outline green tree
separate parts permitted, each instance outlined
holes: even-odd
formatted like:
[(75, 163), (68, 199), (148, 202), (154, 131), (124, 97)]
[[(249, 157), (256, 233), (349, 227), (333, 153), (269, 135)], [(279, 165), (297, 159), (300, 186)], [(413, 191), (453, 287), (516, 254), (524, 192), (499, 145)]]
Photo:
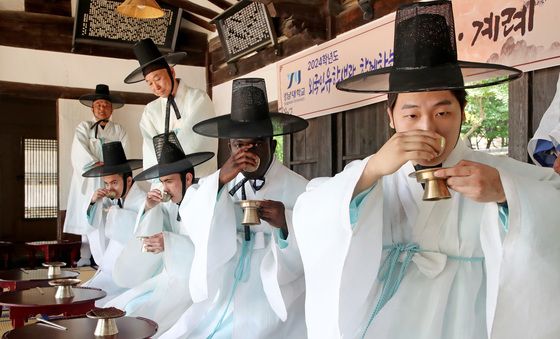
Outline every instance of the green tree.
[(463, 124), (462, 128), (463, 138), (471, 142), (474, 137), (476, 146), (478, 149), (478, 143), (482, 140), (486, 140), (485, 148), (489, 149), (493, 141), (497, 139), (501, 140), (502, 147), (507, 145), (508, 135), (508, 105), (509, 95), (507, 83), (497, 85), (467, 90), (468, 96), (468, 103), (465, 110), (466, 116), (466, 120)]

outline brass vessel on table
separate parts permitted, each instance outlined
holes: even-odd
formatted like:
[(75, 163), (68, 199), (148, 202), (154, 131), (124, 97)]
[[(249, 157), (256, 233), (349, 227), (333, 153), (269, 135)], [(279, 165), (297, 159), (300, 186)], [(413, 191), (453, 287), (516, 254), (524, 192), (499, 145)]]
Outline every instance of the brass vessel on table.
[(48, 269), (47, 274), (49, 278), (54, 277), (61, 275), (61, 267), (65, 266), (67, 264), (64, 262), (46, 262), (42, 264), (44, 267), (48, 267)]
[[(94, 336), (98, 337), (111, 336), (115, 335), (119, 333), (117, 325), (115, 319), (123, 316), (127, 313), (116, 308), (100, 309), (96, 308), (86, 313), (86, 317), (94, 319), (98, 319), (94, 332)], [(109, 313), (115, 313), (108, 315), (98, 315), (94, 312), (97, 310), (106, 311), (112, 311)]]
[(57, 288), (55, 294), (55, 298), (57, 299), (61, 299), (70, 298), (74, 297), (72, 286), (79, 284), (82, 281), (79, 279), (58, 279), (56, 280), (49, 281), (49, 285), (58, 287)]

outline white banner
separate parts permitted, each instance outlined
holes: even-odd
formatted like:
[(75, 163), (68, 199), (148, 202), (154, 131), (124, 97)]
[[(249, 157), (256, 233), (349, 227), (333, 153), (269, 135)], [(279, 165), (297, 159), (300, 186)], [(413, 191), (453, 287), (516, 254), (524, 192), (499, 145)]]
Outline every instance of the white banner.
[[(384, 17), (355, 29), (323, 44), (316, 46), (277, 62), (278, 82), (278, 106), (281, 111), (300, 116), (306, 119), (356, 108), (385, 100), (387, 96), (380, 94), (360, 94), (337, 91), (335, 84), (353, 75), (393, 65), (394, 12)], [(454, 0), (453, 2), (459, 60), (499, 63), (517, 67), (525, 71), (555, 66), (560, 64), (560, 45), (558, 33), (560, 18), (560, 0)]]

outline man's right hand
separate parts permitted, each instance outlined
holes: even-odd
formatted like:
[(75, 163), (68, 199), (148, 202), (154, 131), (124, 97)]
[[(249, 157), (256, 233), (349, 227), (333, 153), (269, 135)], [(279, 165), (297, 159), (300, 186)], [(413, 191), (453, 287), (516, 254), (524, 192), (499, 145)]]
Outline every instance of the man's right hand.
[(147, 197), (146, 199), (144, 211), (146, 212), (157, 205), (162, 202), (162, 194), (160, 190), (158, 189), (153, 189), (147, 193)]
[(99, 188), (101, 189), (97, 189), (92, 196), (90, 203), (93, 204), (105, 197), (106, 197), (110, 190), (103, 188)]
[(423, 161), (428, 162), (440, 155), (443, 151), (441, 141), (443, 137), (436, 132), (420, 130), (412, 130), (410, 131), (396, 133), (380, 148), (378, 152), (371, 156), (354, 190), (353, 197), (370, 187), (382, 177), (394, 173), (408, 161)]
[(258, 165), (257, 161), (258, 157), (253, 153), (248, 150), (253, 146), (248, 145), (241, 148), (232, 154), (230, 156), (220, 169), (219, 180), (220, 186), (222, 186), (234, 179), (235, 177), (247, 167), (251, 166), (256, 168)]

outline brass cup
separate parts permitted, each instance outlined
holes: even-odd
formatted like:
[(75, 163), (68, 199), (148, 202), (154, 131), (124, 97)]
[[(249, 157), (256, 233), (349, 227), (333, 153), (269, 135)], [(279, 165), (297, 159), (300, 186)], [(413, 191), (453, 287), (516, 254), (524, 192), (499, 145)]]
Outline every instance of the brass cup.
[(162, 191), (162, 202), (169, 202), (171, 199), (171, 195), (168, 193), (164, 191)]
[(446, 183), (446, 178), (435, 177), (434, 172), (443, 168), (428, 168), (430, 169), (425, 169), (414, 172), (409, 175), (411, 177), (415, 177), (419, 183), (424, 183), (425, 185), (423, 199), (425, 201), (435, 201), (452, 198)]
[(41, 264), (45, 267), (49, 267), (48, 268), (47, 274), (49, 278), (55, 277), (61, 275), (61, 267), (66, 265), (66, 263), (64, 262), (48, 262)]
[(148, 238), (148, 236), (137, 236), (137, 237), (140, 241), (142, 246), (141, 249), (141, 250), (143, 253), (147, 253), (148, 252), (147, 248), (144, 243), (144, 239)]
[(116, 198), (116, 192), (112, 191), (111, 191), (105, 196), (108, 198), (112, 200)]
[(257, 225), (261, 223), (258, 214), (259, 200), (243, 200), (238, 202), (239, 203), (244, 213), (242, 221), (242, 224), (248, 226), (253, 225)]
[(106, 319), (98, 319), (94, 332), (94, 336), (109, 336), (117, 334), (119, 332), (114, 318), (110, 318)]
[(55, 294), (55, 298), (57, 299), (61, 299), (70, 298), (74, 297), (72, 286), (76, 285), (82, 281), (78, 279), (59, 279), (55, 280), (49, 281), (49, 285), (53, 286), (57, 286), (57, 288)]
[(243, 171), (249, 173), (254, 172), (259, 168), (260, 162), (260, 157), (259, 157), (255, 155), (256, 159), (256, 166), (246, 166)]

